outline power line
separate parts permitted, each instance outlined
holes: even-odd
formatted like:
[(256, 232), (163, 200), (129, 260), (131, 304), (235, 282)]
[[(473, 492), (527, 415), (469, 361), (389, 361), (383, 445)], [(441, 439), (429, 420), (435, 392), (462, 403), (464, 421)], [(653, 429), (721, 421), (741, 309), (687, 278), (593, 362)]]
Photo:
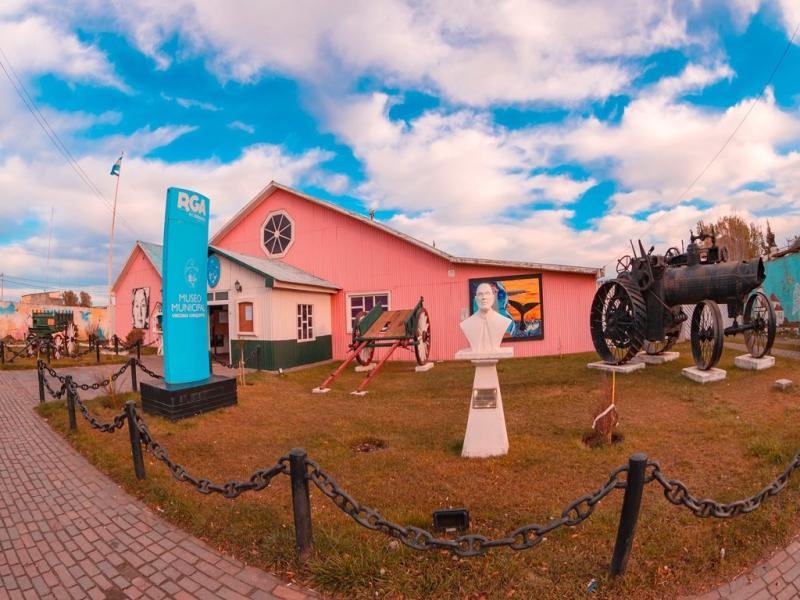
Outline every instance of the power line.
[[(110, 204), (106, 199), (102, 192), (80, 165), (41, 112), (22, 81), (19, 77), (1, 47), (0, 52), (8, 68), (0, 60), (0, 67), (16, 92), (37, 123), (57, 150), (66, 159), (68, 164), (89, 189), (101, 200), (109, 210), (113, 210)], [(119, 214), (120, 221), (126, 227), (138, 238), (140, 237), (137, 231)]]
[[(731, 142), (763, 96), (780, 68), (784, 60), (792, 46), (797, 35), (800, 30), (800, 23), (799, 21), (794, 31), (768, 77), (759, 94), (751, 103), (744, 115), (735, 127), (719, 149), (680, 195), (676, 199), (674, 203), (678, 204), (694, 186), (705, 174)], [(643, 237), (647, 235), (652, 229), (653, 225), (651, 223), (644, 232)], [(612, 257), (612, 262), (617, 257)]]

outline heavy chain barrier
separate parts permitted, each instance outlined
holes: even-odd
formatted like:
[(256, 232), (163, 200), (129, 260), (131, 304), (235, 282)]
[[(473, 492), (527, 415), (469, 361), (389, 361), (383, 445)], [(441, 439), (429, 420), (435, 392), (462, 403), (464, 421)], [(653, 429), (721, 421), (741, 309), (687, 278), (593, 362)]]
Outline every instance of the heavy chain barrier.
[(388, 520), (375, 510), (360, 503), (339, 487), (333, 478), (310, 459), (306, 459), (308, 477), (320, 491), (332, 500), (336, 506), (360, 525), (368, 529), (382, 532), (396, 538), (407, 546), (416, 550), (444, 549), (462, 557), (470, 557), (484, 554), (488, 549), (508, 547), (514, 550), (528, 549), (540, 544), (548, 533), (563, 526), (572, 527), (577, 526), (591, 516), (597, 504), (615, 489), (626, 488), (626, 481), (619, 478), (621, 474), (627, 472), (628, 466), (621, 466), (612, 471), (606, 483), (593, 493), (582, 496), (566, 506), (559, 517), (544, 524), (531, 524), (522, 526), (508, 533), (506, 537), (493, 540), (481, 535), (469, 534), (452, 539), (436, 537), (430, 531), (414, 526), (403, 526)]
[(141, 370), (148, 375), (156, 379), (163, 379), (163, 375), (155, 372), (148, 368), (144, 363), (139, 360), (136, 360), (136, 363)]
[[(239, 358), (236, 363), (228, 362), (226, 363), (219, 359), (213, 354), (210, 355), (213, 361), (222, 366), (229, 369), (237, 369), (239, 366), (239, 360), (241, 360), (241, 353), (239, 353)], [(251, 359), (257, 355), (258, 351), (258, 346), (256, 346), (246, 355), (244, 357), (244, 362), (245, 364)]]
[(89, 410), (81, 399), (77, 391), (78, 385), (72, 382), (72, 390), (74, 400), (84, 418), (88, 421), (91, 427), (106, 433), (113, 433), (124, 426), (127, 416), (124, 410), (119, 414), (114, 417), (112, 423), (106, 423), (101, 421), (97, 418), (89, 413)]
[(777, 494), (786, 487), (791, 476), (800, 466), (800, 450), (795, 455), (786, 469), (768, 485), (752, 496), (729, 503), (721, 503), (707, 498), (701, 499), (691, 494), (686, 485), (678, 480), (666, 478), (657, 461), (648, 461), (648, 468), (652, 470), (646, 478), (646, 482), (656, 481), (664, 488), (664, 495), (669, 502), (678, 506), (684, 506), (697, 516), (702, 518), (711, 517), (723, 519), (731, 518), (754, 511), (758, 508), (769, 498)]
[(205, 479), (194, 477), (181, 465), (171, 460), (165, 448), (154, 439), (143, 419), (137, 413), (136, 420), (136, 426), (139, 432), (141, 441), (154, 456), (168, 467), (173, 477), (179, 481), (186, 482), (193, 486), (199, 493), (206, 494), (217, 493), (227, 498), (235, 498), (246, 491), (258, 491), (268, 487), (272, 479), (278, 475), (289, 473), (288, 456), (282, 456), (272, 468), (256, 470), (247, 481), (229, 481), (220, 485)]
[[(41, 373), (41, 379), (46, 389), (51, 397), (57, 399), (61, 399), (66, 390), (65, 377), (60, 376), (52, 369), (40, 360), (37, 364), (37, 366)], [(44, 374), (46, 372), (47, 372), (61, 383), (61, 388), (57, 391), (53, 390)]]
[(74, 384), (83, 391), (96, 390), (109, 386), (111, 383), (116, 381), (130, 366), (130, 362), (125, 362), (122, 367), (105, 379), (101, 381), (88, 384)]

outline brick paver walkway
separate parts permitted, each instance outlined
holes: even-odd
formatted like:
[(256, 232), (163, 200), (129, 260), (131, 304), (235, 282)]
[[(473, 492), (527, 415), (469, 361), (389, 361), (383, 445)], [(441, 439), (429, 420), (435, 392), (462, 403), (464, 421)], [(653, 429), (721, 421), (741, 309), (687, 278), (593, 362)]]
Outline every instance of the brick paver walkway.
[[(35, 371), (0, 371), (0, 599), (56, 598), (60, 599), (109, 598), (237, 598), (303, 600), (318, 596), (281, 582), (276, 577), (218, 552), (192, 536), (163, 521), (92, 466), (32, 411), (37, 399)], [(120, 365), (74, 369), (79, 382), (93, 382), (92, 372), (111, 372)], [(146, 357), (150, 368), (161, 367), (157, 357)]]

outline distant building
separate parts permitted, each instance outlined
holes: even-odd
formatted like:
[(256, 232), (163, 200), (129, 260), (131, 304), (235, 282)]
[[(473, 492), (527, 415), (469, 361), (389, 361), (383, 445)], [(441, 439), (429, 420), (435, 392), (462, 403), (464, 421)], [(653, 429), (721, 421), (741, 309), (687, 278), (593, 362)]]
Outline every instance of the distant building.
[(770, 296), (770, 300), (773, 305), (776, 315), (776, 325), (780, 326), (785, 322), (785, 316), (784, 311), (779, 299), (774, 292)]
[(37, 305), (59, 305), (64, 306), (63, 291), (50, 291), (48, 292), (41, 292), (23, 295), (20, 297), (20, 304)]

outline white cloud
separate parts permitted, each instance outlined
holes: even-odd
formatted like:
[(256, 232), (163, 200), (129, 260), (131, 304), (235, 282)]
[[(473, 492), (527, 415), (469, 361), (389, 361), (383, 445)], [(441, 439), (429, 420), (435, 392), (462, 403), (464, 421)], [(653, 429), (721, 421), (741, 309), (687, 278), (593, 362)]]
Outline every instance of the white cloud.
[(300, 10), (283, 2), (254, 0), (237, 4), (237, 11), (212, 0), (178, 0), (167, 4), (153, 0), (138, 0), (122, 4), (93, 3), (93, 10), (110, 11), (143, 53), (153, 58), (159, 68), (166, 68), (173, 59), (164, 48), (175, 35), (180, 36), (184, 51), (205, 57), (221, 78), (249, 82), (270, 69), (298, 77), (323, 88), (345, 90), (362, 75), (374, 75), (394, 84), (430, 87), (457, 101), (482, 106), (493, 102), (578, 101), (588, 98), (601, 98), (625, 88), (635, 72), (627, 59), (646, 56), (659, 49), (686, 46), (694, 41), (687, 31), (685, 7), (628, 0), (610, 3), (581, 0), (569, 3), (511, 0), (501, 2), (434, 0), (424, 3), (354, 0), (344, 4), (316, 0)]
[(364, 163), (369, 180), (357, 190), (373, 207), (414, 212), (429, 211), (456, 221), (475, 221), (536, 201), (545, 201), (560, 204), (572, 202), (594, 184), (594, 180), (576, 181), (563, 175), (531, 174), (530, 170), (539, 165), (529, 162), (529, 151), (516, 143), (516, 136), (492, 125), (487, 116), (469, 111), (447, 114), (428, 112), (407, 125), (392, 122), (388, 117), (389, 98), (381, 93), (369, 97), (352, 99), (330, 108), (333, 129)]
[(17, 19), (3, 19), (0, 15), (0, 36), (3, 52), (13, 68), (21, 77), (29, 73), (56, 73), (68, 79), (82, 81), (90, 81), (130, 92), (126, 84), (119, 79), (105, 55), (97, 49), (80, 41), (74, 33), (63, 31), (43, 16), (32, 15)]
[[(64, 282), (103, 281), (111, 214), (109, 208), (90, 192), (65, 163), (51, 153), (44, 152), (36, 157), (11, 156), (0, 162), (0, 186), (12, 201), (0, 203), (0, 220), (11, 230), (32, 221), (40, 223), (40, 232), (23, 240), (2, 244), (4, 270), (7, 274), (43, 278), (47, 249), (47, 230), (51, 207), (55, 206), (53, 258), (52, 263)], [(331, 157), (326, 152), (311, 150), (299, 155), (288, 155), (279, 146), (255, 145), (248, 147), (236, 161), (224, 164), (214, 160), (176, 163), (133, 157), (124, 160), (118, 203), (119, 209), (115, 247), (115, 269), (119, 270), (135, 239), (160, 242), (163, 234), (164, 197), (168, 187), (173, 186), (195, 189), (211, 198), (211, 232), (215, 231), (272, 178), (292, 186), (316, 174), (317, 165)], [(104, 192), (107, 200), (113, 198), (114, 178), (107, 175), (111, 164), (107, 154), (81, 157), (81, 166)], [(48, 173), (46, 178), (38, 176), (44, 169)]]
[(235, 129), (243, 131), (252, 135), (255, 131), (255, 127), (253, 126), (238, 120), (228, 123), (227, 127), (231, 129)]

